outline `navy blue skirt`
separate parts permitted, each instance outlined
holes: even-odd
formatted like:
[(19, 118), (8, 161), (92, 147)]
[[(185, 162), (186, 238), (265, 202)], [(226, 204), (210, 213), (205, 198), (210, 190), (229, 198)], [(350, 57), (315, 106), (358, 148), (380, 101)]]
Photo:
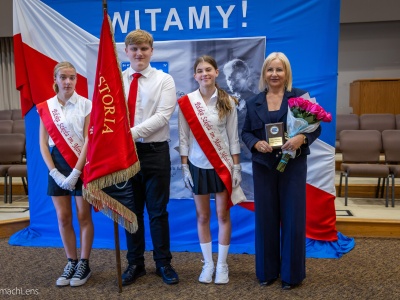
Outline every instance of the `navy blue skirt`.
[(205, 195), (213, 193), (218, 193), (222, 192), (226, 189), (224, 184), (214, 169), (204, 169), (194, 166), (189, 160), (188, 164), (189, 164), (190, 173), (191, 173), (194, 185), (193, 190), (194, 195)]
[[(64, 196), (68, 195), (75, 196), (82, 196), (82, 187), (83, 183), (80, 177), (75, 186), (75, 190), (71, 191), (62, 189), (63, 188), (59, 187), (52, 177), (48, 174), (48, 183), (47, 196)], [(61, 173), (66, 177), (70, 175), (72, 168), (68, 164), (61, 154), (57, 147), (51, 147), (50, 150), (51, 156), (56, 168)]]

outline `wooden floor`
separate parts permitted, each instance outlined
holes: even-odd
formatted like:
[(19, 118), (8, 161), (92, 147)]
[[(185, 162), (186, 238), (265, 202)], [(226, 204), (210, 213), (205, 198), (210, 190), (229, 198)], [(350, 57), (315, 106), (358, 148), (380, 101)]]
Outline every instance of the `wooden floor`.
[(22, 217), (24, 218), (20, 218), (5, 220), (0, 221), (0, 238), (5, 238), (9, 237), (15, 233), (29, 226), (30, 222), (30, 221), (29, 217)]
[(350, 219), (342, 218), (338, 217), (336, 221), (336, 227), (338, 231), (347, 236), (352, 237), (370, 237), (393, 238), (400, 238), (400, 220), (371, 219), (359, 218), (354, 218)]

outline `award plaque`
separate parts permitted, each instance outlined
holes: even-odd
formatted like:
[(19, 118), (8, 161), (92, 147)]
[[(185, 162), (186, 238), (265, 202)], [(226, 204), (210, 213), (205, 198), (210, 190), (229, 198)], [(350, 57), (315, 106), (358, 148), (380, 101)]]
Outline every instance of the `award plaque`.
[(280, 149), (283, 145), (285, 141), (284, 127), (282, 122), (277, 122), (279, 123), (273, 123), (265, 124), (266, 135), (268, 144), (273, 148), (276, 149)]

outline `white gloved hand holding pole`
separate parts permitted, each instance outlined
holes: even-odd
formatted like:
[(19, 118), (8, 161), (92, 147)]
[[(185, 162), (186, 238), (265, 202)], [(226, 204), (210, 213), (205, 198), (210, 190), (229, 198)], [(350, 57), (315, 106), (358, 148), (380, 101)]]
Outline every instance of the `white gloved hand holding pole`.
[(241, 181), (242, 181), (241, 172), (241, 166), (240, 164), (236, 164), (233, 166), (232, 179), (232, 188), (235, 188), (240, 185)]
[(62, 185), (63, 182), (66, 178), (63, 174), (59, 172), (57, 168), (54, 168), (50, 170), (49, 175), (53, 178), (57, 185), (63, 188)]
[(182, 173), (183, 179), (185, 183), (185, 187), (191, 191), (192, 193), (193, 191), (193, 182), (191, 174), (189, 169), (189, 165), (187, 164), (182, 164)]
[(69, 176), (64, 180), (61, 186), (64, 189), (69, 190), (71, 191), (75, 189), (75, 186), (82, 172), (77, 169), (74, 168), (71, 172)]

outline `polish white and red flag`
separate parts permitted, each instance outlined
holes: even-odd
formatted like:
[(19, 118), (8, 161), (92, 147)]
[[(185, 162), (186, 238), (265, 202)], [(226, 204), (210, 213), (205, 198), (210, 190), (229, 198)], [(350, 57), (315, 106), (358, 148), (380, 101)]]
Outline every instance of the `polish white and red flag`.
[(84, 97), (88, 98), (88, 85), (86, 73), (87, 68), (86, 63), (86, 44), (98, 42), (98, 38), (87, 32), (42, 2), (37, 0), (23, 1), (25, 0), (13, 0), (13, 30), (15, 70), (16, 78), (16, 86), (20, 93), (22, 113), (24, 115), (35, 105), (44, 101), (54, 96), (54, 92), (52, 86), (54, 80), (53, 71), (56, 64), (61, 61), (70, 61), (75, 67), (78, 74), (78, 78), (76, 88), (76, 92)]

